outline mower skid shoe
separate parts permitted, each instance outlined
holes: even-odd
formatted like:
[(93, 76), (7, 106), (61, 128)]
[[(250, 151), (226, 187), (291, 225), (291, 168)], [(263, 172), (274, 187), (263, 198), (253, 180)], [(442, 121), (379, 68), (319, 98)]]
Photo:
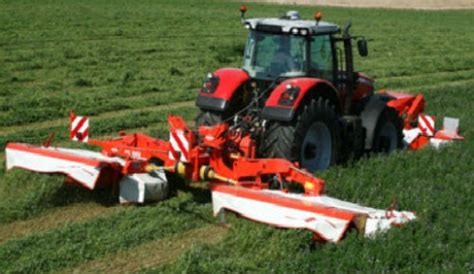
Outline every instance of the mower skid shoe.
[(126, 176), (123, 177), (120, 182), (120, 190), (119, 199), (121, 204), (134, 203), (144, 203), (150, 201), (159, 201), (163, 200), (167, 198), (169, 193), (168, 182), (164, 171), (155, 171), (150, 173), (138, 173)]
[(124, 165), (124, 160), (116, 157), (108, 157), (96, 152), (79, 149), (70, 149), (55, 147), (39, 147), (26, 144), (16, 143), (11, 143), (6, 146), (6, 162), (8, 171), (14, 167), (40, 173), (63, 174), (67, 176), (87, 188), (92, 190), (101, 183), (99, 179), (103, 170), (107, 168), (117, 169)]
[(212, 193), (213, 211), (216, 216), (226, 210), (235, 212), (242, 216), (251, 220), (283, 228), (304, 229), (312, 231), (318, 238), (331, 242), (337, 242), (341, 240), (351, 225), (355, 225), (358, 230), (366, 236), (372, 236), (379, 232), (385, 231), (392, 227), (403, 224), (416, 218), (414, 214), (409, 212), (388, 211), (365, 207), (326, 196), (305, 196), (301, 194), (291, 194), (270, 190), (255, 190), (242, 187), (223, 185), (214, 185), (211, 187)]

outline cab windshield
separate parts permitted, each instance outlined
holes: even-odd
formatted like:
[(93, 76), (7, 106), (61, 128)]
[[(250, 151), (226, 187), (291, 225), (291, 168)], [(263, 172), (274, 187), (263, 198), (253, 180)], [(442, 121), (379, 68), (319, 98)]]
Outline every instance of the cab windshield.
[(305, 75), (305, 64), (307, 59), (306, 52), (306, 41), (303, 36), (285, 35), (251, 31), (248, 38), (244, 56), (244, 64), (243, 68), (248, 71), (251, 77), (261, 79), (273, 79), (279, 76), (283, 76), (292, 77)]

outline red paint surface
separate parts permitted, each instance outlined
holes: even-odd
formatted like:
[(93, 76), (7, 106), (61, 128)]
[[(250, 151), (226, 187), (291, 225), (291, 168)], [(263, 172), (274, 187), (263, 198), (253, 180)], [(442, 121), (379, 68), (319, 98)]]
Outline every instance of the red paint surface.
[[(289, 79), (283, 82), (274, 89), (270, 96), (267, 100), (265, 104), (266, 107), (272, 107), (293, 108), (297, 108), (309, 90), (318, 85), (322, 84), (326, 84), (330, 86), (335, 90), (332, 84), (326, 80), (310, 78), (292, 78), (294, 79)], [(278, 102), (281, 96), (285, 91), (288, 84), (290, 84), (295, 87), (299, 87), (300, 89), (299, 95), (298, 95), (293, 106), (282, 106), (278, 104)]]
[(227, 101), (230, 100), (240, 86), (245, 82), (250, 79), (249, 75), (245, 71), (241, 69), (231, 68), (224, 68), (216, 71), (214, 75), (219, 77), (219, 82), (217, 87), (214, 93), (210, 94), (200, 92), (200, 96), (206, 96), (218, 98), (223, 99)]

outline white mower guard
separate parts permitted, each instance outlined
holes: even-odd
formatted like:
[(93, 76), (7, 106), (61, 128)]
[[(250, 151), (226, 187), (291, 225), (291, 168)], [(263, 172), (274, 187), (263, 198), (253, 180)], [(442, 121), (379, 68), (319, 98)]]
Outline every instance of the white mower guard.
[(337, 242), (341, 240), (352, 223), (359, 222), (363, 234), (368, 237), (372, 237), (378, 233), (386, 231), (392, 227), (401, 225), (416, 219), (415, 213), (406, 211), (384, 210), (361, 206), (357, 204), (344, 201), (324, 195), (320, 196), (306, 196), (302, 194), (293, 194), (272, 190), (255, 190), (239, 187), (217, 186), (212, 191), (212, 198), (214, 215), (224, 214), (225, 210), (232, 211), (252, 220), (283, 228), (304, 229), (312, 231), (322, 239), (331, 242)]
[[(58, 174), (63, 174), (91, 190), (96, 188), (99, 184), (101, 172), (106, 168), (123, 167), (125, 160), (118, 157), (108, 157), (100, 153), (81, 149), (73, 149), (54, 147), (38, 147), (25, 144), (15, 144), (9, 144), (6, 148), (6, 159), (7, 171), (15, 167), (40, 173)], [(155, 171), (151, 173), (124, 175), (119, 183), (120, 187), (120, 203), (143, 203), (147, 201), (157, 201), (165, 199), (168, 194), (168, 183), (164, 171)]]

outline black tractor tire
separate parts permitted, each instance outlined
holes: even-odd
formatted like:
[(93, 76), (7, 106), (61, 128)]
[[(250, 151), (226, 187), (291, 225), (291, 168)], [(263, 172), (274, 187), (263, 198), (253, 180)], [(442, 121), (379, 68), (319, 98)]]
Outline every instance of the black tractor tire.
[(195, 119), (195, 123), (197, 127), (202, 126), (212, 126), (223, 122), (224, 120), (224, 113), (214, 112), (207, 110), (201, 110), (198, 114)]
[(380, 153), (390, 153), (396, 150), (403, 148), (403, 122), (401, 118), (396, 111), (396, 110), (390, 107), (385, 107), (378, 119), (374, 132), (372, 144), (372, 148), (371, 152)]
[[(263, 139), (260, 144), (259, 151), (260, 156), (268, 158), (285, 158), (293, 162), (299, 162), (300, 166), (311, 172), (326, 169), (333, 164), (337, 163), (340, 151), (341, 139), (341, 127), (339, 115), (335, 112), (335, 106), (327, 99), (320, 97), (309, 100), (309, 103), (304, 104), (291, 122), (284, 122), (272, 121), (266, 131)], [(322, 138), (312, 138), (318, 136)]]

